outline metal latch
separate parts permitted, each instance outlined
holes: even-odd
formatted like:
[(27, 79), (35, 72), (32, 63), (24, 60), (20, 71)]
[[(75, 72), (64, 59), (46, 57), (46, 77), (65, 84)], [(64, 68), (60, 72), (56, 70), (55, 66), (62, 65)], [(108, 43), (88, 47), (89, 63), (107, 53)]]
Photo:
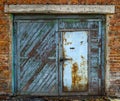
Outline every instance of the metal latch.
[(56, 57), (48, 57), (49, 60), (56, 60)]
[(68, 60), (72, 60), (72, 58), (60, 58), (60, 62), (62, 62)]

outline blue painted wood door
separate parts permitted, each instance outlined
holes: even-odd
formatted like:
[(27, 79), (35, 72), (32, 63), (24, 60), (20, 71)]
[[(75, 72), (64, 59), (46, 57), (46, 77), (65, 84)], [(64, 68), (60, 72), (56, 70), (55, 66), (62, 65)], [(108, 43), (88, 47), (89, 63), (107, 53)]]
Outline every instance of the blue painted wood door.
[(34, 21), (28, 20), (30, 21), (17, 21), (16, 26), (17, 31), (14, 36), (15, 43), (15, 62), (18, 64), (15, 64), (16, 74), (16, 90), (17, 94), (32, 94), (39, 95), (37, 94), (44, 95), (57, 95), (58, 93), (58, 70), (56, 54), (57, 45), (56, 36), (57, 38), (56, 32), (57, 28), (57, 24), (55, 20), (49, 20), (43, 21), (45, 20)]
[(45, 96), (45, 95), (49, 96), (56, 95), (56, 96), (61, 95), (102, 95), (104, 91), (104, 29), (103, 25), (104, 19), (100, 16), (95, 17), (91, 16), (46, 16), (21, 16), (19, 15), (15, 17), (14, 23), (15, 31), (13, 35), (14, 40), (13, 41), (13, 54), (14, 77), (15, 75), (14, 82), (14, 90), (16, 94), (39, 95)]

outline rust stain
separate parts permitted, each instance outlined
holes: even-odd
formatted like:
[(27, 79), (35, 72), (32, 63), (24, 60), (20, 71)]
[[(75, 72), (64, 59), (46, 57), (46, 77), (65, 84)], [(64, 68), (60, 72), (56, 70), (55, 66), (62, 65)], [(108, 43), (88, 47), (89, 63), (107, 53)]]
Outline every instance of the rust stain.
[(65, 44), (67, 41), (67, 39), (65, 37), (64, 40)]
[(76, 63), (74, 63), (72, 67), (72, 91), (79, 91), (80, 90), (79, 85), (79, 83), (82, 78), (78, 75), (78, 69), (79, 71), (78, 66), (78, 64)]
[(71, 45), (73, 43), (71, 42), (66, 42), (65, 45)]
[[(78, 75), (79, 71), (78, 73), (79, 70), (77, 62), (76, 64), (75, 62), (72, 66), (72, 82), (71, 91), (87, 91), (88, 87), (88, 84), (82, 84), (81, 81), (84, 80), (84, 78), (82, 76)], [(65, 92), (66, 91), (69, 91), (67, 87), (64, 87)], [(87, 79), (86, 78), (85, 80), (86, 83)]]
[(63, 67), (67, 67), (67, 63), (66, 65), (64, 62)]
[(67, 39), (63, 37), (64, 46), (65, 45), (71, 45), (73, 43), (71, 42), (67, 42)]
[(65, 86), (63, 87), (64, 91), (69, 91), (67, 87), (68, 86)]
[(87, 62), (86, 61), (84, 57), (82, 56), (81, 55), (82, 63), (81, 61), (80, 66), (85, 66)]

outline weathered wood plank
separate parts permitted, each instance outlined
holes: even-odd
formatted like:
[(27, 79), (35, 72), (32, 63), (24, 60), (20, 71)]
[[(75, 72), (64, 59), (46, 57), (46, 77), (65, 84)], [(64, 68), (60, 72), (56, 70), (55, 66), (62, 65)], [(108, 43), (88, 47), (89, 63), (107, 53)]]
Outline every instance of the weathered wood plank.
[[(20, 44), (18, 45), (17, 46), (18, 51), (19, 50), (17, 54), (20, 59), (17, 61), (21, 64), (17, 67), (20, 68), (16, 71), (20, 73), (16, 76), (19, 78), (18, 85), (19, 85), (17, 89), (18, 89), (18, 93), (24, 94), (25, 93), (33, 94), (37, 92), (38, 94), (42, 93), (44, 94), (48, 94), (49, 91), (43, 88), (47, 88), (45, 86), (49, 80), (53, 78), (52, 76), (54, 76), (51, 74), (56, 74), (54, 75), (56, 79), (53, 85), (56, 85), (56, 88), (58, 85), (56, 84), (58, 84), (56, 72), (57, 68), (56, 63), (56, 59), (51, 61), (51, 60), (48, 59), (48, 57), (56, 57), (56, 32), (55, 34), (56, 29), (56, 25), (55, 21), (51, 21), (46, 22), (45, 20), (44, 24), (42, 20), (42, 22), (33, 22), (29, 21), (29, 22), (21, 22), (17, 23), (19, 24), (18, 36), (17, 42)], [(58, 88), (57, 88), (50, 94), (56, 94), (56, 89), (58, 92)], [(50, 86), (52, 83), (49, 85), (49, 83), (47, 84)]]

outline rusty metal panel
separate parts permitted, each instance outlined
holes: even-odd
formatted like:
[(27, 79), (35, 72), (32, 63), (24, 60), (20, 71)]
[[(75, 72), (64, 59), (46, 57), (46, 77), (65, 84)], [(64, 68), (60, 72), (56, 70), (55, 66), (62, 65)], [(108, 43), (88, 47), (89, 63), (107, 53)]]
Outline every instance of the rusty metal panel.
[(19, 94), (26, 94), (39, 95), (37, 94), (44, 95), (57, 95), (58, 93), (58, 75), (57, 58), (56, 54), (57, 44), (56, 37), (57, 24), (55, 20), (48, 20), (46, 21), (42, 20), (36, 21), (32, 20), (26, 21), (28, 20), (24, 21), (18, 21), (17, 24), (17, 33), (15, 33), (16, 39), (15, 38), (17, 46), (15, 47), (17, 51), (16, 50), (15, 58), (17, 59), (15, 68), (16, 70), (16, 93)]
[(88, 60), (88, 41), (87, 43), (88, 37), (87, 32), (83, 31), (79, 32), (64, 32), (63, 35), (63, 60), (64, 58), (63, 63), (63, 90), (66, 91), (76, 91), (74, 92), (78, 91), (80, 92), (83, 91), (87, 91), (88, 89), (88, 66), (87, 62)]

